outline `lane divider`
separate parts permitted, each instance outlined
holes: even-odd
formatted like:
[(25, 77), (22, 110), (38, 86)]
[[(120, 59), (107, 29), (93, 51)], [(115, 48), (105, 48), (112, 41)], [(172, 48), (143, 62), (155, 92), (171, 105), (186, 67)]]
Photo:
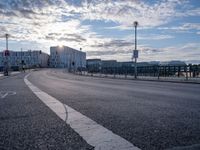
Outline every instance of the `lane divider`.
[(61, 103), (60, 101), (55, 98), (44, 92), (34, 85), (27, 79), (30, 74), (29, 74), (25, 76), (24, 81), (26, 84), (36, 96), (54, 112), (59, 117), (67, 124), (76, 132), (89, 144), (94, 147), (95, 147), (95, 150), (140, 150), (140, 149), (134, 146), (134, 145), (118, 135), (115, 134), (101, 125), (92, 120), (86, 116), (77, 111), (70, 107), (65, 104)]

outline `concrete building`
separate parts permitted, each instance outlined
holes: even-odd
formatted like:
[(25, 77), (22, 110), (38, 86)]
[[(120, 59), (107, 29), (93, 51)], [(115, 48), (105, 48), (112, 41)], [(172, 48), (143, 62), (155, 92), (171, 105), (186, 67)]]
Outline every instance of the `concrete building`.
[(104, 68), (113, 67), (117, 67), (117, 61), (115, 60), (102, 60), (102, 67)]
[(172, 61), (166, 61), (160, 62), (160, 65), (163, 66), (185, 66), (186, 64), (184, 61), (180, 61), (176, 60), (178, 61), (174, 60)]
[(50, 67), (57, 68), (68, 68), (69, 70), (74, 69), (72, 70), (76, 70), (80, 68), (85, 68), (86, 66), (86, 53), (66, 46), (59, 47), (61, 46), (56, 46), (54, 47), (50, 47)]
[[(7, 56), (7, 58), (8, 64), (10, 68), (14, 68), (18, 69), (22, 67), (22, 65), (23, 65), (28, 68), (31, 67), (46, 67), (48, 66), (49, 56), (48, 54), (44, 53), (40, 50), (34, 50), (30, 51), (31, 50), (27, 51), (9, 51), (9, 56)], [(6, 58), (4, 52), (0, 52), (0, 65), (1, 71), (3, 67), (6, 60)]]
[(88, 71), (99, 72), (101, 69), (102, 63), (101, 59), (87, 59), (86, 68), (87, 66)]
[(93, 65), (97, 66), (101, 65), (101, 59), (87, 59), (87, 65)]

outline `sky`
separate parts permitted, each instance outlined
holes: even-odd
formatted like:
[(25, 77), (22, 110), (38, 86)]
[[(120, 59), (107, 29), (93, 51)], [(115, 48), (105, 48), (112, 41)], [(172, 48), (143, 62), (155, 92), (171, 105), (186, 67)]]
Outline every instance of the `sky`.
[(50, 46), (65, 45), (77, 49), (81, 49), (87, 54), (87, 58), (100, 58), (104, 60), (113, 59), (120, 61), (131, 61), (132, 56), (132, 52), (134, 48), (134, 29), (133, 22), (138, 20), (138, 44), (139, 56), (138, 61), (163, 61), (178, 60), (185, 61), (189, 63), (200, 63), (200, 0), (0, 0), (0, 51), (5, 50), (5, 40), (4, 36), (7, 32), (10, 35), (9, 40), (9, 50), (19, 51), (21, 50), (41, 50), (49, 54)]

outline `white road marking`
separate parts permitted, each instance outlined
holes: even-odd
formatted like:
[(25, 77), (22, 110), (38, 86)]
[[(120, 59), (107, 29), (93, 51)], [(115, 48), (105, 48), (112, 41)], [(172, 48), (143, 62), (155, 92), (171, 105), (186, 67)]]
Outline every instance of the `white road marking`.
[(25, 76), (24, 81), (27, 85), (38, 98), (44, 103), (63, 120), (67, 124), (74, 130), (89, 144), (95, 147), (95, 150), (140, 150), (140, 149), (134, 146), (134, 145), (123, 138), (115, 134), (111, 131), (98, 124), (94, 121), (87, 117), (70, 107), (62, 103), (55, 98), (44, 92), (37, 87), (32, 84), (27, 78), (30, 74), (29, 74)]
[(3, 99), (7, 96), (15, 95), (17, 93), (13, 91), (0, 91), (0, 98)]

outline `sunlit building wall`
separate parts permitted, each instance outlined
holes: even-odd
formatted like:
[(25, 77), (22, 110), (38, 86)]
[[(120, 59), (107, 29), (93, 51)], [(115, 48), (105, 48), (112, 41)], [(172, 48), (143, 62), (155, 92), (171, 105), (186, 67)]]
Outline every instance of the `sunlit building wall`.
[(83, 68), (86, 67), (86, 53), (66, 46), (56, 46), (54, 47), (50, 47), (50, 67), (57, 68), (63, 68), (74, 69), (78, 69), (79, 67)]

